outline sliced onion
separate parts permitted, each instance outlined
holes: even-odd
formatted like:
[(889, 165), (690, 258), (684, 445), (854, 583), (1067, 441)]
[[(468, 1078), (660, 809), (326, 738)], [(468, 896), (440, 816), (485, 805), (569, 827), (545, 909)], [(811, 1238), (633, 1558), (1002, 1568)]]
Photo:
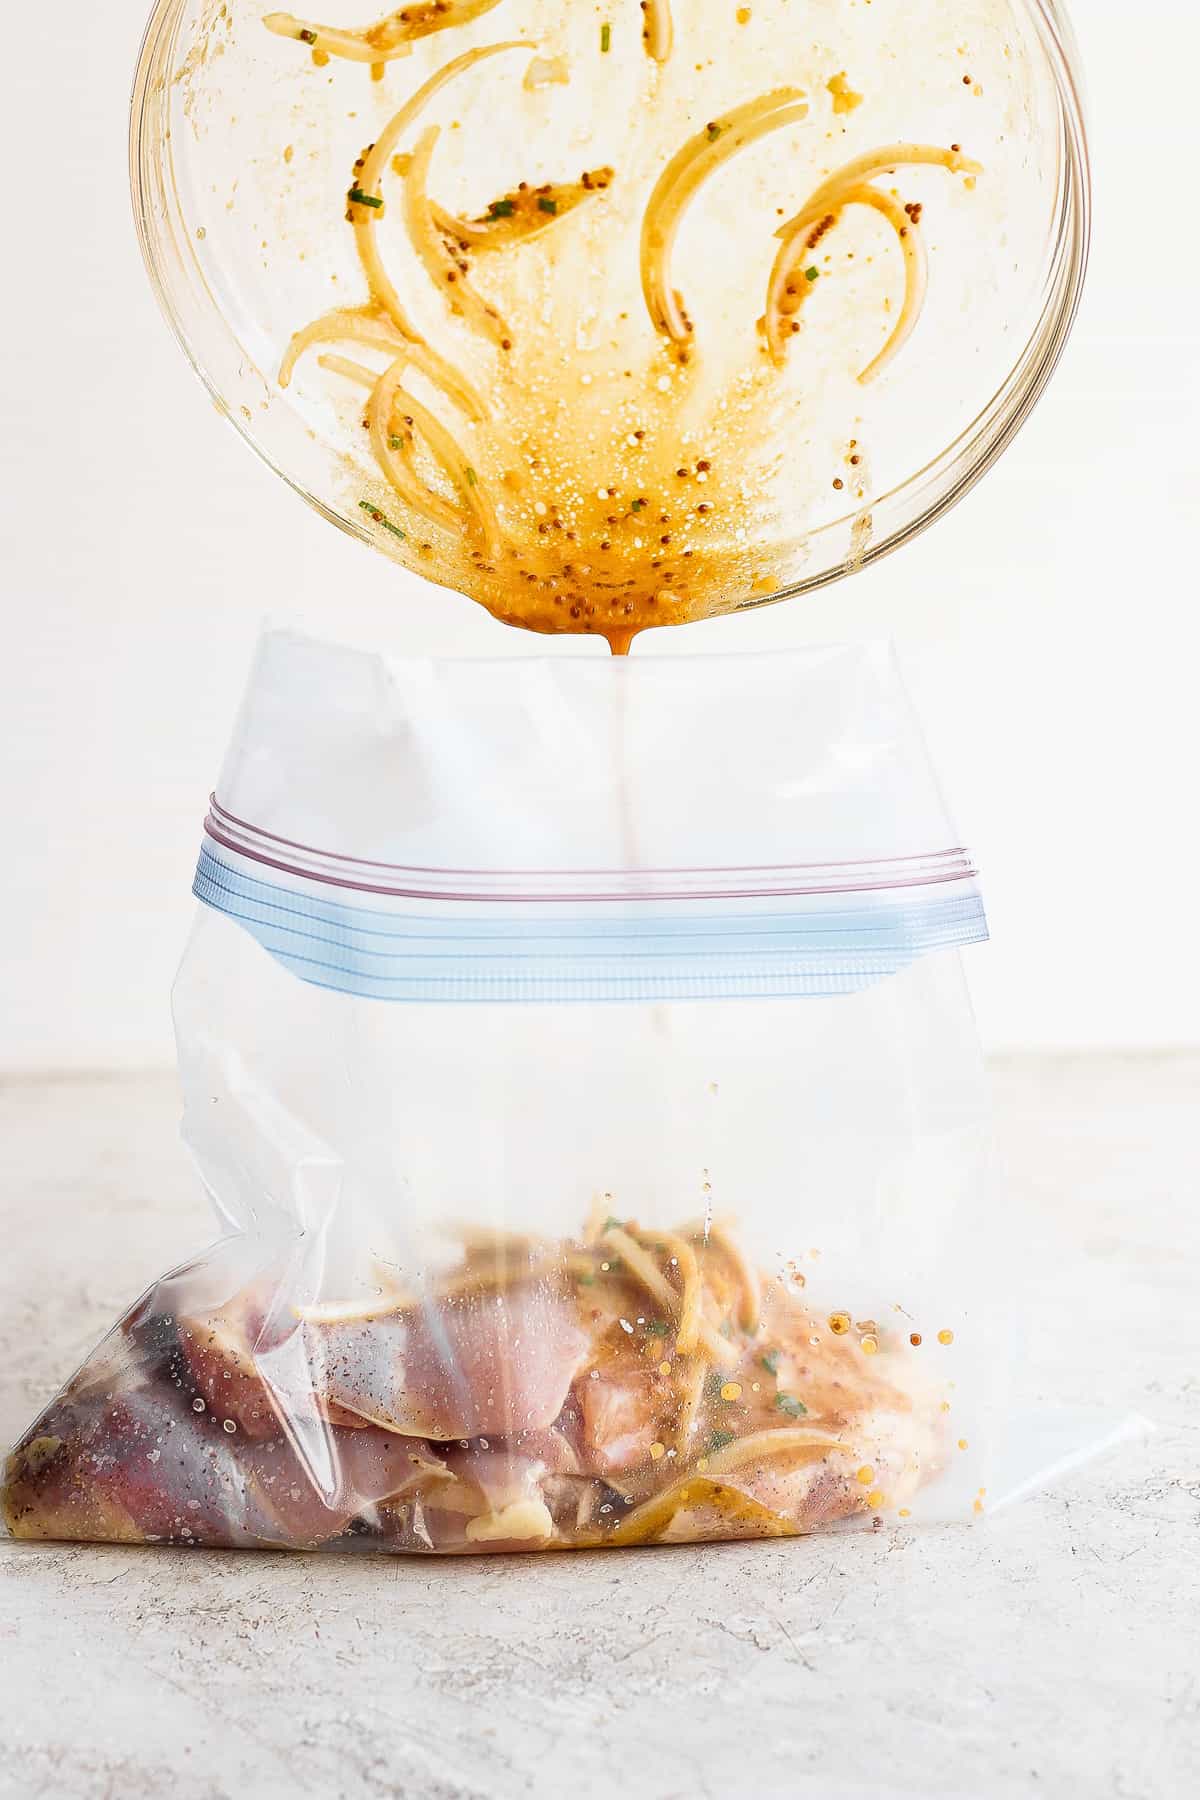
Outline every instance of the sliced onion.
[[(614, 1225), (600, 1234), (606, 1247), (611, 1246), (622, 1259), (624, 1270), (634, 1278), (669, 1312), (676, 1325), (676, 1344), (679, 1355), (692, 1354), (700, 1344), (710, 1359), (729, 1367), (738, 1360), (737, 1348), (722, 1336), (704, 1316), (701, 1309), (702, 1287), (698, 1263), (691, 1245), (675, 1234), (664, 1232), (637, 1233)], [(680, 1285), (678, 1289), (672, 1285), (648, 1249), (647, 1244), (662, 1249), (675, 1259)]]
[(368, 406), (372, 444), (382, 467), (396, 461), (388, 443), (392, 415), (399, 412), (410, 417), (433, 457), (459, 492), (467, 510), (473, 516), (489, 556), (498, 555), (501, 544), (501, 536), (494, 508), (469, 460), (451, 433), (435, 416), (399, 384), (406, 364), (402, 356), (379, 378)]
[(511, 349), (512, 339), (509, 329), (500, 315), (472, 286), (458, 260), (446, 246), (436, 226), (427, 190), (429, 166), (440, 129), (432, 125), (423, 133), (410, 160), (405, 177), (405, 217), (412, 244), (431, 279), (453, 312), (503, 349)]
[(385, 52), (369, 43), (363, 31), (347, 31), (307, 22), (287, 13), (274, 13), (264, 17), (263, 24), (275, 35), (299, 41), (316, 53), (374, 65), (411, 54), (411, 44), (406, 41)]
[[(847, 190), (833, 215), (822, 211), (821, 218), (810, 222), (810, 228), (827, 218), (835, 223), (845, 206), (867, 206), (879, 212), (893, 226), (904, 258), (905, 272), (905, 296), (899, 319), (882, 350), (857, 377), (863, 385), (875, 379), (909, 340), (919, 320), (928, 287), (928, 264), (923, 233), (895, 198), (866, 186)], [(782, 364), (791, 324), (812, 287), (799, 270), (810, 252), (803, 238), (799, 238), (788, 252), (781, 248), (769, 284), (766, 320), (767, 339), (774, 361)]]
[(676, 1257), (680, 1285), (677, 1289), (667, 1278), (641, 1239), (623, 1228), (613, 1226), (603, 1233), (603, 1239), (622, 1259), (624, 1267), (671, 1315), (676, 1324), (678, 1354), (689, 1354), (695, 1349), (700, 1323), (700, 1285), (698, 1265), (690, 1245), (668, 1234), (652, 1234), (652, 1239)]
[(358, 309), (336, 309), (319, 318), (293, 336), (280, 367), (278, 379), (281, 388), (287, 388), (299, 360), (308, 348), (318, 343), (357, 342), (372, 348), (387, 350), (394, 356), (405, 342), (393, 322), (368, 308)]
[(781, 243), (769, 278), (764, 323), (770, 355), (777, 364), (783, 361), (789, 332), (784, 328), (806, 299), (810, 286), (796, 278), (798, 269), (814, 246), (814, 231), (822, 238), (849, 205), (866, 205), (876, 210), (894, 226), (905, 260), (905, 298), (899, 322), (881, 351), (857, 378), (864, 383), (874, 380), (909, 339), (919, 319), (927, 289), (928, 273), (923, 234), (894, 198), (866, 185), (869, 181), (905, 165), (940, 165), (953, 173), (978, 173), (981, 167), (959, 151), (906, 142), (869, 151), (843, 165), (822, 183), (798, 213), (777, 231)]
[[(536, 235), (551, 227), (585, 201), (608, 189), (615, 173), (610, 166), (589, 172), (581, 182), (550, 184), (531, 190), (505, 194), (500, 203), (508, 202), (513, 209), (507, 215), (467, 220), (448, 212), (435, 202), (431, 202), (431, 212), (436, 229), (467, 249), (480, 251), (504, 247)], [(552, 210), (540, 206), (538, 202), (549, 197), (554, 203)]]
[(625, 1546), (652, 1543), (667, 1531), (677, 1515), (690, 1505), (711, 1505), (731, 1524), (753, 1527), (744, 1534), (760, 1538), (795, 1534), (796, 1526), (739, 1490), (710, 1480), (705, 1476), (693, 1474), (683, 1477), (661, 1493), (644, 1502), (625, 1515), (618, 1526), (598, 1540), (606, 1545)]
[(920, 318), (928, 286), (928, 261), (923, 232), (894, 197), (870, 188), (853, 190), (846, 203), (870, 205), (889, 221), (896, 232), (905, 264), (905, 295), (899, 319), (883, 347), (869, 365), (860, 372), (857, 380), (864, 385), (874, 380), (908, 342)]
[[(478, 62), (499, 53), (528, 46), (514, 40), (465, 52), (434, 73), (389, 121), (355, 170), (355, 188), (375, 200), (382, 199), (382, 177), (401, 137), (441, 88)], [(351, 202), (349, 208), (359, 254), (372, 296), (408, 341), (423, 341), (408, 317), (397, 291), (380, 256), (375, 228), (380, 207)], [(460, 379), (449, 363), (442, 363), (444, 378)]]
[(814, 1459), (836, 1451), (850, 1456), (853, 1448), (835, 1434), (813, 1428), (796, 1426), (765, 1429), (736, 1440), (706, 1455), (706, 1475), (726, 1474), (755, 1460), (764, 1461), (783, 1455), (804, 1454)]
[(685, 1371), (679, 1416), (677, 1425), (675, 1447), (679, 1456), (686, 1456), (699, 1413), (710, 1366), (703, 1357), (697, 1357)]
[(701, 1311), (702, 1290), (698, 1263), (693, 1249), (684, 1239), (670, 1233), (655, 1233), (652, 1238), (656, 1245), (660, 1244), (677, 1269), (680, 1285), (676, 1347), (680, 1355), (693, 1354), (705, 1323)]
[(292, 339), (280, 370), (279, 379), (282, 388), (288, 385), (300, 356), (313, 344), (352, 341), (387, 351), (394, 358), (402, 349), (414, 368), (418, 369), (474, 422), (481, 422), (488, 418), (487, 407), (476, 389), (454, 368), (422, 341), (405, 340), (389, 318), (367, 308), (334, 310), (305, 328)]
[(642, 8), (644, 15), (643, 40), (647, 54), (658, 63), (665, 63), (670, 57), (673, 46), (673, 26), (669, 0), (642, 0)]
[[(405, 367), (405, 357), (397, 358), (381, 378), (377, 371), (337, 355), (324, 355), (319, 360), (322, 367), (368, 388), (372, 396), (368, 406), (368, 423), (371, 430), (372, 446), (382, 473), (405, 504), (430, 522), (448, 530), (461, 531), (464, 522), (462, 514), (453, 504), (422, 480), (416, 470), (410, 447), (405, 441), (398, 451), (389, 440), (404, 434), (395, 432), (395, 413), (399, 408), (399, 379)], [(382, 428), (377, 435), (374, 404), (380, 381), (395, 376), (393, 411), (384, 418)], [(416, 414), (409, 412), (415, 426)]]
[(810, 110), (797, 89), (784, 86), (739, 107), (718, 120), (714, 120), (686, 142), (666, 166), (653, 191), (644, 216), (641, 239), (641, 274), (645, 301), (654, 327), (680, 345), (686, 343), (691, 332), (677, 293), (670, 284), (670, 258), (683, 213), (701, 185), (728, 159), (766, 134), (802, 120)]
[(728, 1222), (720, 1220), (694, 1222), (681, 1228), (681, 1233), (691, 1239), (699, 1240), (705, 1247), (714, 1246), (725, 1258), (741, 1291), (739, 1322), (746, 1332), (752, 1334), (758, 1330), (761, 1306), (761, 1284), (758, 1274)]
[[(957, 150), (911, 142), (900, 142), (863, 153), (833, 172), (815, 191), (803, 210), (806, 215), (813, 208), (827, 208), (843, 189), (857, 186), (894, 171), (900, 166), (932, 165), (942, 167), (951, 173), (980, 174), (983, 167)], [(781, 226), (776, 234), (782, 241), (790, 237), (795, 223), (794, 219)]]
[(468, 24), (493, 9), (501, 0), (419, 0), (364, 28), (341, 29), (304, 21), (288, 13), (271, 13), (262, 20), (266, 28), (277, 35), (302, 42), (314, 51), (376, 66), (410, 54), (413, 42), (450, 27)]

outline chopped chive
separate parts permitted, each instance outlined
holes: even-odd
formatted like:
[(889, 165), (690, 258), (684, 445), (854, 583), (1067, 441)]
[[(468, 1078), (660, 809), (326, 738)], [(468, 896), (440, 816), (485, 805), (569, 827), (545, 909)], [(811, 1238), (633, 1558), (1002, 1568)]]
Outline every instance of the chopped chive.
[(819, 277), (820, 272), (816, 266), (812, 266), (805, 271), (805, 278), (810, 282), (815, 282)]
[(606, 1219), (602, 1228), (602, 1234), (614, 1229), (622, 1229), (622, 1221), (613, 1215), (609, 1215)]
[(665, 1320), (654, 1319), (646, 1322), (645, 1329), (648, 1335), (656, 1337), (664, 1337), (669, 1334), (670, 1326)]
[(779, 1363), (779, 1352), (774, 1349), (763, 1354), (760, 1361), (762, 1367), (773, 1376), (777, 1374)]
[(611, 46), (611, 25), (607, 22), (601, 25), (600, 40), (601, 53), (609, 53)]
[(804, 1403), (792, 1395), (780, 1392), (776, 1397), (776, 1406), (790, 1417), (799, 1418), (807, 1415), (808, 1410)]
[(631, 512), (638, 513), (647, 505), (647, 501), (643, 498), (638, 497), (631, 502)]
[(376, 209), (382, 208), (383, 204), (382, 198), (367, 193), (357, 186), (351, 189), (348, 197), (350, 202)]
[(477, 476), (475, 471), (472, 466), (467, 466), (465, 470), (466, 479), (469, 485), (473, 486), (477, 485)]
[(577, 1284), (583, 1286), (590, 1286), (595, 1285), (596, 1279), (595, 1274), (588, 1274), (577, 1277)]
[(489, 204), (489, 217), (497, 219), (511, 217), (514, 212), (514, 202), (510, 199), (500, 199)]
[(371, 502), (361, 499), (358, 506), (377, 524), (386, 529), (399, 539), (406, 540), (406, 533), (391, 521)]
[(710, 143), (715, 141), (721, 134), (722, 129), (721, 125), (715, 122), (711, 122), (707, 125), (706, 132), (707, 138)]
[(736, 1433), (727, 1430), (717, 1429), (712, 1432), (708, 1446), (709, 1452), (715, 1452), (735, 1441)]
[(706, 1398), (710, 1400), (719, 1399), (725, 1379), (723, 1373), (717, 1369), (710, 1369), (705, 1377), (704, 1392)]
[(540, 196), (537, 203), (539, 211), (553, 215), (557, 213), (558, 203), (556, 199)]
[(403, 447), (403, 439), (393, 434), (388, 437), (389, 448), (394, 451), (400, 451)]

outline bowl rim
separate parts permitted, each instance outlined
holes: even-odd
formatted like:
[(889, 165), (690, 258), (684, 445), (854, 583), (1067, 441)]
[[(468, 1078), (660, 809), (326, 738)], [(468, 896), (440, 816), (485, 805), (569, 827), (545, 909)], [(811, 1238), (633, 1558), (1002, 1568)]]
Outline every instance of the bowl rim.
[[(1015, 439), (1034, 410), (1057, 367), (1074, 326), (1086, 282), (1092, 231), (1092, 180), (1080, 54), (1064, 0), (1012, 0), (1028, 14), (1054, 77), (1061, 142), (1059, 181), (1052, 217), (1053, 240), (1039, 316), (1005, 379), (958, 435), (927, 463), (860, 507), (822, 524), (799, 540), (797, 552), (820, 563), (819, 545), (842, 540), (846, 553), (766, 594), (741, 595), (695, 616), (695, 620), (759, 608), (811, 593), (883, 560), (930, 528), (973, 489)], [(341, 513), (284, 468), (227, 399), (201, 353), (177, 285), (182, 272), (184, 291), (194, 303), (198, 289), (233, 344), (239, 344), (212, 294), (189, 237), (174, 230), (170, 203), (181, 213), (172, 163), (160, 214), (151, 203), (161, 141), (153, 133), (154, 110), (164, 91), (158, 62), (191, 0), (155, 0), (140, 46), (131, 94), (128, 144), (130, 185), (136, 233), (151, 287), (176, 340), (217, 408), (261, 460), (309, 505), (340, 530), (377, 552), (390, 553), (359, 521)], [(906, 513), (900, 523), (874, 536), (873, 519), (888, 509)], [(393, 556), (401, 566), (438, 586), (437, 578)], [(172, 270), (163, 242), (166, 225), (177, 268)], [(911, 500), (924, 489), (927, 497), (914, 506)]]

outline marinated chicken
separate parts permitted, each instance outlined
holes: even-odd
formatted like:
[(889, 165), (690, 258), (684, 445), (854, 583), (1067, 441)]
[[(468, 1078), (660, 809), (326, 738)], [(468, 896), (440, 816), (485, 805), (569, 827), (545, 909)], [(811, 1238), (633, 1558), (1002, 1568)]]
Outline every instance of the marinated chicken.
[(135, 1306), (8, 1458), (3, 1515), (17, 1538), (460, 1553), (784, 1536), (908, 1511), (908, 1502), (945, 1464), (939, 1396), (918, 1376), (909, 1333), (810, 1305), (799, 1276), (761, 1277), (726, 1224), (700, 1221), (665, 1233), (605, 1215), (571, 1242), (464, 1231), (453, 1268), (409, 1291), (392, 1271), (376, 1267), (372, 1294), (299, 1303), (282, 1268), (212, 1305), (195, 1299), (214, 1290), (214, 1266), (198, 1263), (165, 1280)]

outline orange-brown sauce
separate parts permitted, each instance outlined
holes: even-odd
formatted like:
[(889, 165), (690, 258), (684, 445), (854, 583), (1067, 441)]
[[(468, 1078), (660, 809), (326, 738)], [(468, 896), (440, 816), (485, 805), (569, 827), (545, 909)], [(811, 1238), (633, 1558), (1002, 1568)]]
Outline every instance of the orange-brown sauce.
[[(345, 206), (370, 300), (347, 332), (345, 311), (319, 340), (333, 347), (350, 338), (392, 358), (391, 369), (326, 353), (325, 370), (368, 389), (363, 418), (380, 481), (356, 497), (378, 544), (410, 568), (479, 602), (499, 619), (535, 632), (592, 634), (623, 655), (639, 632), (749, 605), (783, 589), (799, 548), (780, 515), (789, 484), (807, 494), (814, 466), (791, 475), (788, 444), (798, 414), (781, 412), (781, 376), (802, 303), (818, 292), (832, 257), (825, 241), (849, 207), (873, 211), (893, 227), (905, 260), (905, 299), (891, 338), (859, 378), (870, 381), (900, 347), (919, 316), (926, 276), (919, 210), (870, 185), (907, 162), (939, 163), (953, 174), (975, 169), (956, 147), (888, 144), (833, 173), (785, 226), (756, 330), (750, 309), (727, 343), (695, 324), (672, 267), (676, 235), (710, 177), (756, 143), (779, 144), (812, 110), (802, 88), (775, 87), (689, 128), (647, 187), (607, 164), (564, 180), (519, 182), (496, 197), (447, 208), (437, 189), (455, 170), (433, 159), (443, 127), (427, 121), (428, 102), (469, 69), (528, 47), (514, 39), (472, 49), (439, 65), (355, 161)], [(590, 271), (639, 246), (641, 295), (607, 319), (584, 293)], [(486, 10), (474, 0), (394, 16), (371, 44), (448, 25)], [(866, 518), (867, 489), (861, 454), (824, 472), (852, 520)], [(419, 329), (408, 310), (414, 278), (442, 319)], [(357, 36), (302, 29), (343, 56), (360, 56)], [(654, 44), (669, 55), (669, 8), (654, 8)], [(859, 103), (840, 75), (829, 84), (836, 110)], [(433, 401), (408, 381), (409, 365), (436, 390)], [(487, 376), (476, 385), (464, 373), (486, 356)], [(346, 457), (361, 483), (361, 458)]]

